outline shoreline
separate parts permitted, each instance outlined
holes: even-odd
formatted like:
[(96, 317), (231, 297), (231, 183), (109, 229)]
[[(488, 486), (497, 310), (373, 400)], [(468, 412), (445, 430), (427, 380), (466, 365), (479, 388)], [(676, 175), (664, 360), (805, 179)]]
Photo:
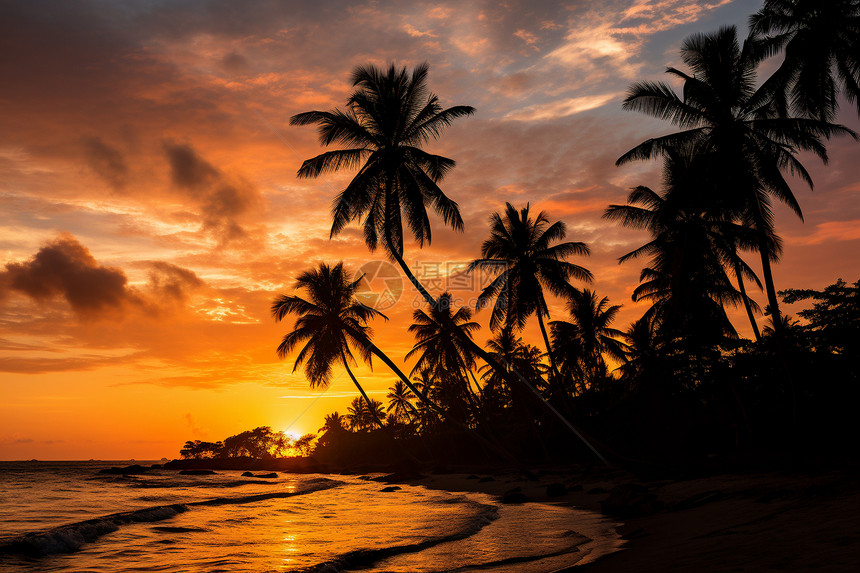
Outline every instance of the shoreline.
[[(579, 466), (536, 467), (528, 478), (521, 471), (484, 467), (442, 467), (431, 473), (418, 473), (415, 468), (374, 467), (333, 468), (305, 460), (274, 464), (263, 462), (253, 464), (246, 469), (358, 476), (377, 474), (368, 478), (381, 483), (417, 485), (450, 492), (475, 492), (492, 496), (502, 503), (532, 502), (557, 504), (598, 513), (619, 524), (614, 527), (625, 543), (619, 550), (588, 563), (571, 566), (551, 573), (654, 571), (695, 571), (702, 573), (725, 571), (803, 570), (860, 571), (860, 488), (860, 468), (853, 466), (830, 466), (791, 472), (771, 470), (727, 473), (679, 479), (647, 479), (621, 470), (601, 468), (585, 471)], [(231, 461), (228, 468), (201, 459), (193, 464), (196, 468), (235, 469), (238, 461)], [(192, 465), (182, 462), (164, 464), (165, 469), (184, 469)]]
[[(551, 573), (655, 571), (692, 571), (698, 572), (792, 570), (860, 571), (860, 496), (860, 476), (855, 468), (788, 473), (769, 471), (750, 473), (732, 473), (698, 478), (645, 481), (620, 471), (591, 472), (539, 471), (537, 481), (518, 478), (516, 472), (498, 472), (494, 474), (433, 474), (421, 479), (402, 482), (449, 491), (473, 491), (501, 497), (517, 487), (529, 502), (556, 503), (602, 513), (602, 503), (620, 497), (616, 492), (630, 492), (632, 484), (644, 488), (646, 497), (655, 497), (656, 504), (638, 509), (635, 495), (628, 495), (630, 515), (605, 516), (620, 523), (615, 529), (625, 542), (621, 549), (590, 562), (565, 568)], [(562, 495), (547, 495), (547, 486), (560, 482), (569, 490)], [(493, 481), (480, 481), (491, 476)]]

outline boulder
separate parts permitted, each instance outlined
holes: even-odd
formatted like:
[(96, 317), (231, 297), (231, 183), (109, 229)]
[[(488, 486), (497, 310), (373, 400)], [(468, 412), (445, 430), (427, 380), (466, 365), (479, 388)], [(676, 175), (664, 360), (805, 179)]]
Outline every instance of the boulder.
[(249, 471), (246, 471), (241, 474), (242, 477), (255, 477), (253, 473)]
[(135, 475), (147, 472), (151, 468), (144, 467), (135, 463), (134, 465), (123, 467), (116, 467), (106, 468), (99, 471), (98, 474), (119, 475)]
[(382, 492), (392, 492), (397, 491), (402, 489), (398, 486), (389, 486), (379, 490)]
[(519, 504), (529, 502), (528, 498), (525, 494), (520, 491), (512, 491), (505, 494), (501, 499), (501, 503), (508, 504)]

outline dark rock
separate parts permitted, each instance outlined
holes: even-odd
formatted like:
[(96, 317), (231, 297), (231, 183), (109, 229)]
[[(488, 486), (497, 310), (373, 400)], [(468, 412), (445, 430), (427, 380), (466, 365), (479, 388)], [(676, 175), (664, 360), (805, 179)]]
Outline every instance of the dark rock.
[(583, 486), (579, 484), (577, 484), (567, 488), (569, 492), (576, 492), (583, 491)]
[(591, 494), (601, 494), (608, 493), (607, 490), (602, 487), (596, 487), (591, 489), (586, 493)]
[(357, 479), (367, 481), (369, 481), (373, 479), (371, 476), (364, 475), (362, 476), (358, 476)]
[(246, 471), (241, 474), (242, 477), (256, 477), (253, 473), (249, 471)]
[(528, 502), (528, 497), (523, 493), (519, 491), (514, 491), (507, 493), (502, 497), (501, 502), (505, 504), (518, 504)]
[(483, 483), (497, 481), (492, 476), (488, 476), (479, 479), (479, 483)]
[(379, 490), (382, 492), (392, 492), (397, 491), (402, 489), (398, 486), (389, 486)]
[(123, 468), (117, 467), (106, 468), (99, 471), (98, 474), (119, 475), (131, 475), (142, 474), (150, 470), (150, 468), (135, 464), (130, 466), (122, 467)]
[(645, 486), (631, 483), (616, 486), (611, 490), (607, 499), (601, 502), (602, 510), (604, 514), (623, 517), (636, 517), (654, 514), (663, 507), (663, 503), (657, 499), (656, 495), (649, 492)]
[(278, 473), (274, 472), (263, 474), (258, 474), (253, 477), (260, 478), (265, 478), (269, 479), (278, 477)]
[(551, 483), (546, 488), (546, 495), (549, 497), (557, 497), (565, 495), (568, 491), (565, 485), (560, 483)]
[(373, 481), (382, 482), (403, 482), (416, 481), (427, 477), (420, 473), (412, 471), (399, 471), (383, 476), (373, 478)]
[(217, 473), (212, 470), (182, 470), (178, 473), (181, 475), (191, 475), (195, 476), (210, 475), (214, 475)]

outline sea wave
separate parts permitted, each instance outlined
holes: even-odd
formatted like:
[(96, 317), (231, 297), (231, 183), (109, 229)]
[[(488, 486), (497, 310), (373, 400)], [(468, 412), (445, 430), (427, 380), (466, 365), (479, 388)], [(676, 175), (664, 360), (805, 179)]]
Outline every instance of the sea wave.
[(92, 542), (105, 535), (118, 530), (121, 526), (134, 523), (155, 522), (171, 518), (196, 506), (214, 506), (252, 503), (269, 499), (284, 498), (307, 494), (339, 486), (343, 483), (335, 480), (321, 479), (309, 484), (303, 489), (295, 491), (276, 491), (244, 496), (222, 497), (199, 501), (157, 506), (130, 511), (120, 512), (35, 532), (31, 532), (0, 540), (0, 554), (21, 554), (35, 557), (61, 553), (77, 552), (84, 544)]
[(443, 543), (461, 540), (473, 536), (499, 517), (497, 506), (478, 503), (459, 496), (446, 500), (435, 500), (445, 503), (464, 503), (473, 505), (477, 510), (474, 516), (458, 530), (449, 532), (445, 534), (410, 543), (384, 547), (359, 549), (342, 554), (332, 559), (311, 566), (293, 570), (289, 573), (337, 573), (358, 568), (367, 568), (384, 559), (406, 553), (415, 553)]

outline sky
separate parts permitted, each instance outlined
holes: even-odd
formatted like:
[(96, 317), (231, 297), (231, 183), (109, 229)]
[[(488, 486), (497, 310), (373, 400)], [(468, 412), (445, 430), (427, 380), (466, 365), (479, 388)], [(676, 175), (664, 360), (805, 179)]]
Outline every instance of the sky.
[[(330, 202), (352, 176), (348, 172), (302, 181), (294, 176), (302, 161), (321, 152), (314, 129), (288, 125), (293, 114), (342, 106), (350, 93), (349, 72), (359, 64), (430, 65), (429, 84), (444, 106), (473, 105), (476, 115), (459, 120), (426, 149), (457, 161), (441, 188), (460, 205), (466, 231), (454, 232), (435, 216), (430, 245), (407, 244), (405, 259), (435, 293), (447, 288), (465, 305), (475, 299), (485, 277), (466, 277), (461, 269), (479, 254), (489, 216), (510, 201), (566, 222), (569, 240), (587, 242), (592, 255), (573, 260), (594, 272), (597, 292), (623, 307), (615, 325), (623, 330), (645, 310), (630, 300), (642, 263), (617, 264), (618, 257), (645, 242), (645, 235), (601, 220), (602, 211), (636, 185), (660, 186), (657, 162), (615, 167), (615, 159), (642, 140), (672, 131), (672, 126), (620, 108), (626, 90), (633, 81), (662, 79), (666, 65), (682, 67), (677, 50), (687, 35), (744, 23), (760, 6), (760, 0), (639, 0), (366, 2), (43, 2), (0, 3), (0, 427), (0, 459), (155, 459), (175, 456), (186, 439), (216, 440), (264, 424), (296, 435), (318, 430), (326, 413), (344, 410), (357, 391), (339, 369), (327, 390), (312, 390), (291, 359), (279, 360), (274, 349), (292, 322), (276, 323), (268, 310), (277, 293), (293, 293), (295, 276), (320, 262), (343, 262), (350, 271), (369, 273), (371, 295), (392, 291), (396, 300), (380, 299), (389, 321), (374, 321), (374, 341), (399, 364), (414, 342), (405, 331), (420, 300), (411, 288), (399, 288), (381, 252), (369, 253), (355, 224), (330, 241)], [(814, 192), (794, 184), (806, 221), (779, 207), (775, 223), (786, 250), (774, 273), (778, 288), (821, 288), (841, 277), (854, 282), (860, 265), (860, 147), (849, 139), (829, 143), (830, 165), (802, 156), (816, 183)], [(377, 361), (354, 369), (371, 396), (382, 401), (395, 376)], [(852, 108), (844, 106), (838, 121), (860, 129)], [(489, 336), (489, 312), (481, 311), (479, 341)], [(563, 302), (552, 300), (551, 319), (565, 319)], [(525, 339), (538, 343), (536, 325), (528, 326)], [(732, 313), (740, 333), (746, 333), (741, 313)]]

